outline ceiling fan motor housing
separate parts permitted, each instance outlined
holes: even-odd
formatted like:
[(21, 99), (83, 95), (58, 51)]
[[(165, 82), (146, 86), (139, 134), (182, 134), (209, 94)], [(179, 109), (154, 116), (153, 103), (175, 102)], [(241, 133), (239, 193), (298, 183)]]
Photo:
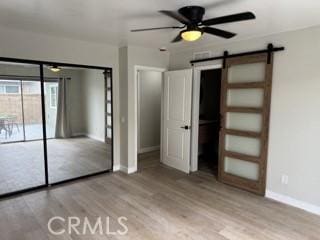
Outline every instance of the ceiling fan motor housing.
[(188, 19), (194, 24), (197, 24), (202, 21), (203, 16), (205, 12), (205, 9), (203, 7), (197, 6), (185, 6), (187, 7), (180, 8), (178, 11), (179, 13)]

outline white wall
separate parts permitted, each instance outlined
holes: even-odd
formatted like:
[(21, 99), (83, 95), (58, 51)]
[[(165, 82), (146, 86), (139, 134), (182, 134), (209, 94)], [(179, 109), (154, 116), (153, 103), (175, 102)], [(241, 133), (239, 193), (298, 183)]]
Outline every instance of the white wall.
[(103, 70), (86, 69), (82, 70), (82, 74), (81, 78), (82, 88), (81, 90), (82, 94), (78, 93), (81, 97), (81, 101), (83, 110), (83, 115), (82, 120), (84, 123), (84, 133), (91, 138), (101, 141), (105, 142), (105, 80)]
[(139, 141), (138, 146), (138, 152), (145, 152), (149, 150), (154, 150), (160, 147), (160, 143), (161, 119), (161, 104), (162, 82), (162, 74), (161, 72), (145, 70), (139, 70), (138, 87), (138, 104), (139, 123), (138, 132), (138, 137)]
[(123, 121), (121, 125), (121, 146), (123, 146), (123, 150), (121, 153), (121, 164), (124, 171), (132, 172), (136, 171), (136, 165), (137, 155), (136, 157), (137, 143), (137, 122), (136, 118), (137, 112), (135, 104), (137, 98), (135, 88), (135, 66), (142, 66), (160, 68), (168, 68), (169, 62), (169, 52), (161, 52), (157, 49), (144, 48), (142, 47), (129, 46), (127, 47), (120, 48), (120, 57), (122, 60), (123, 65), (120, 70), (121, 81), (121, 117)]
[(55, 37), (47, 35), (39, 34), (23, 31), (14, 30), (0, 27), (0, 57), (9, 57), (40, 60), (61, 62), (99, 66), (112, 67), (113, 69), (113, 88), (114, 100), (113, 104), (114, 124), (114, 165), (119, 167), (120, 161), (120, 129), (119, 112), (120, 108), (119, 104), (119, 68), (118, 47), (105, 44), (100, 44), (72, 39)]
[[(320, 65), (319, 61), (320, 47), (320, 28), (318, 27), (260, 38), (243, 41), (216, 46), (206, 46), (184, 51), (170, 52), (170, 69), (181, 69), (190, 67), (189, 61), (192, 59), (193, 52), (208, 50), (212, 51), (214, 55), (221, 55), (224, 50), (234, 53), (265, 48), (267, 43), (271, 42), (279, 46), (285, 46), (286, 50), (275, 54), (274, 64), (271, 111), (267, 177), (267, 189), (272, 192), (290, 197), (297, 200), (318, 206), (320, 206), (320, 153), (319, 148), (320, 122)], [(289, 176), (289, 184), (285, 185), (281, 184), (281, 177), (283, 173)]]

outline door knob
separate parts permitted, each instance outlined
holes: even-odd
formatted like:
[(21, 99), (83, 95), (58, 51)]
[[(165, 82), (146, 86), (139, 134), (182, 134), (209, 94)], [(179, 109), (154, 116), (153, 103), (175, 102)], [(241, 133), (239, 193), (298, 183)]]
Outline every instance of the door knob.
[(191, 126), (185, 125), (186, 126), (181, 126), (181, 128), (187, 130), (191, 128)]

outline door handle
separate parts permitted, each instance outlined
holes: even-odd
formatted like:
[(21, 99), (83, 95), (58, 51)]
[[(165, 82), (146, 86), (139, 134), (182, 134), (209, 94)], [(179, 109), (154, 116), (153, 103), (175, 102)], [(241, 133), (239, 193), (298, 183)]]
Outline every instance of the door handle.
[(187, 130), (191, 129), (191, 126), (185, 125), (186, 126), (181, 126), (181, 128)]

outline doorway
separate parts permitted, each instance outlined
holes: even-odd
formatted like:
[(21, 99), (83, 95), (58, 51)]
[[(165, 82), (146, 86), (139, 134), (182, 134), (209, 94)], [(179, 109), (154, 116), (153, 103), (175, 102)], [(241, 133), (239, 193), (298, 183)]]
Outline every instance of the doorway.
[[(188, 69), (165, 72), (165, 69), (155, 68), (151, 67), (135, 66), (134, 91), (134, 105), (137, 107), (135, 113), (134, 135), (135, 144), (133, 145), (135, 154), (134, 165), (126, 170), (129, 174), (137, 171), (138, 167), (138, 157), (139, 159), (138, 148), (139, 143), (142, 133), (138, 138), (139, 126), (144, 127), (145, 125), (140, 124), (141, 114), (139, 117), (138, 102), (138, 92), (139, 70), (155, 71), (161, 73), (161, 111), (160, 118), (156, 118), (160, 121), (160, 151), (157, 152), (157, 156), (153, 156), (149, 157), (149, 152), (141, 153), (148, 158), (156, 159), (155, 165), (160, 163), (187, 173), (190, 171), (190, 148), (191, 144), (190, 140), (191, 132), (191, 123), (192, 77), (192, 69)], [(146, 117), (151, 119), (151, 113), (149, 112)], [(152, 161), (147, 160), (149, 165)], [(140, 164), (140, 171), (142, 164)]]
[(162, 71), (155, 69), (148, 69), (141, 67), (136, 71), (137, 81), (137, 148), (138, 170), (140, 170), (154, 166), (159, 165), (160, 161), (161, 132), (162, 100)]
[(220, 115), (220, 100), (221, 78), (221, 69), (209, 69), (207, 70), (202, 70), (200, 74), (200, 85), (199, 108), (199, 118), (198, 151), (198, 170), (207, 172), (213, 174), (217, 176), (218, 172), (219, 146)]

